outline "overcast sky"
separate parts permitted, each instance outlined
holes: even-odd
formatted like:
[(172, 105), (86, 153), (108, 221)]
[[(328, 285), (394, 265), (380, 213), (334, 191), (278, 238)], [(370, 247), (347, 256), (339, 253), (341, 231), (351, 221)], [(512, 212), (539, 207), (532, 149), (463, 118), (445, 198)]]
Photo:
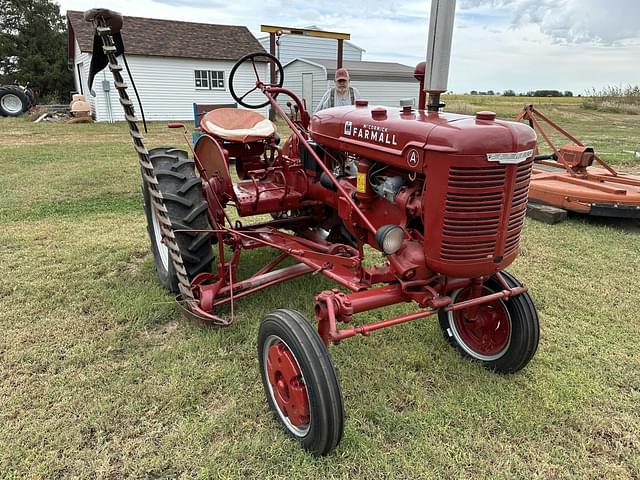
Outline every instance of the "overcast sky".
[[(458, 92), (513, 89), (519, 92), (534, 89), (572, 90), (576, 95), (590, 88), (640, 83), (640, 0), (458, 0), (448, 89)], [(363, 60), (395, 61), (413, 66), (425, 57), (430, 1), (404, 0), (311, 1), (287, 0), (136, 0), (111, 0), (97, 3), (80, 0), (58, 0), (62, 10), (84, 10), (97, 6), (106, 6), (127, 15), (222, 24), (246, 25), (256, 36), (261, 36), (260, 24), (271, 24), (296, 27), (315, 25), (323, 29), (350, 33), (352, 42), (365, 49)]]

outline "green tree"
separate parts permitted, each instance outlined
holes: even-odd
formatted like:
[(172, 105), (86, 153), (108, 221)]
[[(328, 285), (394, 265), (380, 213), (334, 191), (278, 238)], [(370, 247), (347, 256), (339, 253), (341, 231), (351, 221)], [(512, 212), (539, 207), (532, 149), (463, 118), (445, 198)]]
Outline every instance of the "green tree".
[(66, 24), (64, 17), (60, 15), (60, 7), (49, 0), (0, 0), (0, 84), (10, 84), (16, 82), (23, 85), (27, 83), (39, 88), (42, 95), (56, 96), (66, 102), (69, 91), (73, 88), (72, 75), (67, 66)]

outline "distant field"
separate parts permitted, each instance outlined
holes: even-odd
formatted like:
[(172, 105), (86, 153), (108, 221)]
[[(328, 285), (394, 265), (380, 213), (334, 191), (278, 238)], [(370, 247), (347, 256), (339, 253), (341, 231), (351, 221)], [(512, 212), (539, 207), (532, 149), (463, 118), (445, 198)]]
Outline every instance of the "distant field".
[[(314, 294), (333, 285), (321, 276), (301, 278), (236, 303), (237, 324), (221, 331), (181, 319), (173, 300), (158, 285), (145, 229), (138, 165), (124, 124), (66, 125), (28, 122), (23, 119), (0, 119), (0, 330), (0, 478), (86, 478), (411, 479), (443, 478), (640, 479), (640, 303), (640, 235), (634, 223), (597, 221), (576, 217), (554, 227), (527, 220), (521, 254), (509, 269), (528, 285), (541, 316), (541, 341), (537, 355), (526, 369), (513, 376), (497, 376), (464, 359), (446, 344), (434, 320), (419, 321), (346, 342), (330, 349), (345, 397), (346, 427), (343, 441), (334, 455), (319, 459), (309, 457), (280, 431), (268, 408), (259, 378), (255, 345), (259, 319), (277, 307), (296, 308), (311, 316)], [(638, 163), (617, 153), (640, 138), (640, 117), (602, 114), (582, 110), (578, 100), (465, 97), (456, 97), (479, 110), (494, 110), (503, 118), (512, 118), (523, 103), (536, 103), (615, 163), (637, 169)], [(181, 145), (181, 135), (153, 122), (147, 145)], [(380, 319), (414, 310), (413, 305), (403, 304), (361, 316), (362, 320)], [(244, 274), (271, 257), (272, 252), (246, 252)]]

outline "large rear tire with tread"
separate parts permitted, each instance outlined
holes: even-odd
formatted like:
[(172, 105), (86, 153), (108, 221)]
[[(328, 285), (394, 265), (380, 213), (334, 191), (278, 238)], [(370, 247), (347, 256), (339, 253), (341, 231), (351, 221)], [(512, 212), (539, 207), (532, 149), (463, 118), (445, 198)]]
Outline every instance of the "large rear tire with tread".
[[(535, 354), (539, 340), (539, 320), (535, 306), (529, 294), (526, 292), (505, 300), (498, 299), (480, 306), (475, 320), (468, 320), (465, 309), (447, 313), (443, 310), (438, 311), (439, 323), (445, 339), (463, 355), (479, 361), (488, 369), (500, 373), (514, 373), (525, 367)], [(484, 295), (499, 292), (505, 289), (494, 276), (484, 283)], [(470, 288), (454, 291), (451, 297), (454, 302), (460, 302), (469, 299)], [(511, 288), (523, 286), (516, 278), (503, 270), (500, 274)]]
[(16, 117), (27, 111), (30, 107), (30, 102), (25, 92), (19, 87), (12, 85), (0, 87), (0, 114), (4, 116)]
[[(149, 155), (158, 183), (158, 188), (162, 194), (165, 205), (174, 230), (186, 230), (175, 233), (175, 238), (190, 281), (197, 275), (204, 272), (211, 272), (213, 259), (212, 242), (216, 239), (211, 232), (197, 231), (211, 229), (208, 219), (207, 204), (203, 197), (201, 180), (195, 173), (194, 164), (185, 151), (166, 147), (149, 150)], [(144, 207), (147, 220), (147, 228), (157, 271), (162, 286), (170, 292), (179, 293), (177, 276), (166, 245), (162, 241), (159, 223), (153, 210), (148, 185), (143, 180)]]
[(318, 333), (301, 313), (288, 309), (279, 309), (266, 316), (260, 324), (258, 339), (258, 353), (261, 376), (268, 402), (275, 416), (287, 433), (300, 443), (304, 449), (315, 455), (326, 455), (336, 448), (342, 437), (344, 418), (342, 398), (338, 379), (327, 350)]

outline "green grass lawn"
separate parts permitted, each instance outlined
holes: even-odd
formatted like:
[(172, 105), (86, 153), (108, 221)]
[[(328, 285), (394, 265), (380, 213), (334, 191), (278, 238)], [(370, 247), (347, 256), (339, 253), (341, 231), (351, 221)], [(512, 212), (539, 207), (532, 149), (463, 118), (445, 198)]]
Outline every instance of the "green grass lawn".
[[(346, 341), (330, 350), (341, 380), (347, 423), (343, 440), (335, 453), (325, 458), (311, 458), (281, 431), (268, 408), (259, 376), (255, 342), (260, 318), (273, 309), (289, 306), (311, 315), (314, 294), (333, 285), (320, 276), (297, 279), (236, 303), (237, 323), (228, 329), (215, 329), (181, 319), (171, 297), (158, 286), (145, 228), (137, 160), (124, 125), (29, 124), (25, 119), (0, 119), (0, 276), (0, 478), (358, 478), (640, 478), (640, 448), (640, 235), (632, 223), (596, 221), (578, 217), (553, 227), (528, 220), (521, 255), (510, 269), (529, 286), (541, 316), (541, 339), (538, 353), (526, 369), (512, 376), (498, 376), (465, 359), (446, 344), (433, 318)], [(597, 140), (602, 150), (640, 136), (640, 118), (583, 112), (576, 100), (543, 108), (571, 125), (586, 140)], [(522, 105), (497, 99), (463, 97), (477, 106), (511, 118)], [(180, 145), (181, 135), (152, 123), (147, 145)], [(367, 321), (412, 311), (412, 305), (400, 305), (361, 316)], [(271, 257), (268, 251), (245, 252), (245, 273)], [(617, 163), (638, 166), (621, 158)]]

